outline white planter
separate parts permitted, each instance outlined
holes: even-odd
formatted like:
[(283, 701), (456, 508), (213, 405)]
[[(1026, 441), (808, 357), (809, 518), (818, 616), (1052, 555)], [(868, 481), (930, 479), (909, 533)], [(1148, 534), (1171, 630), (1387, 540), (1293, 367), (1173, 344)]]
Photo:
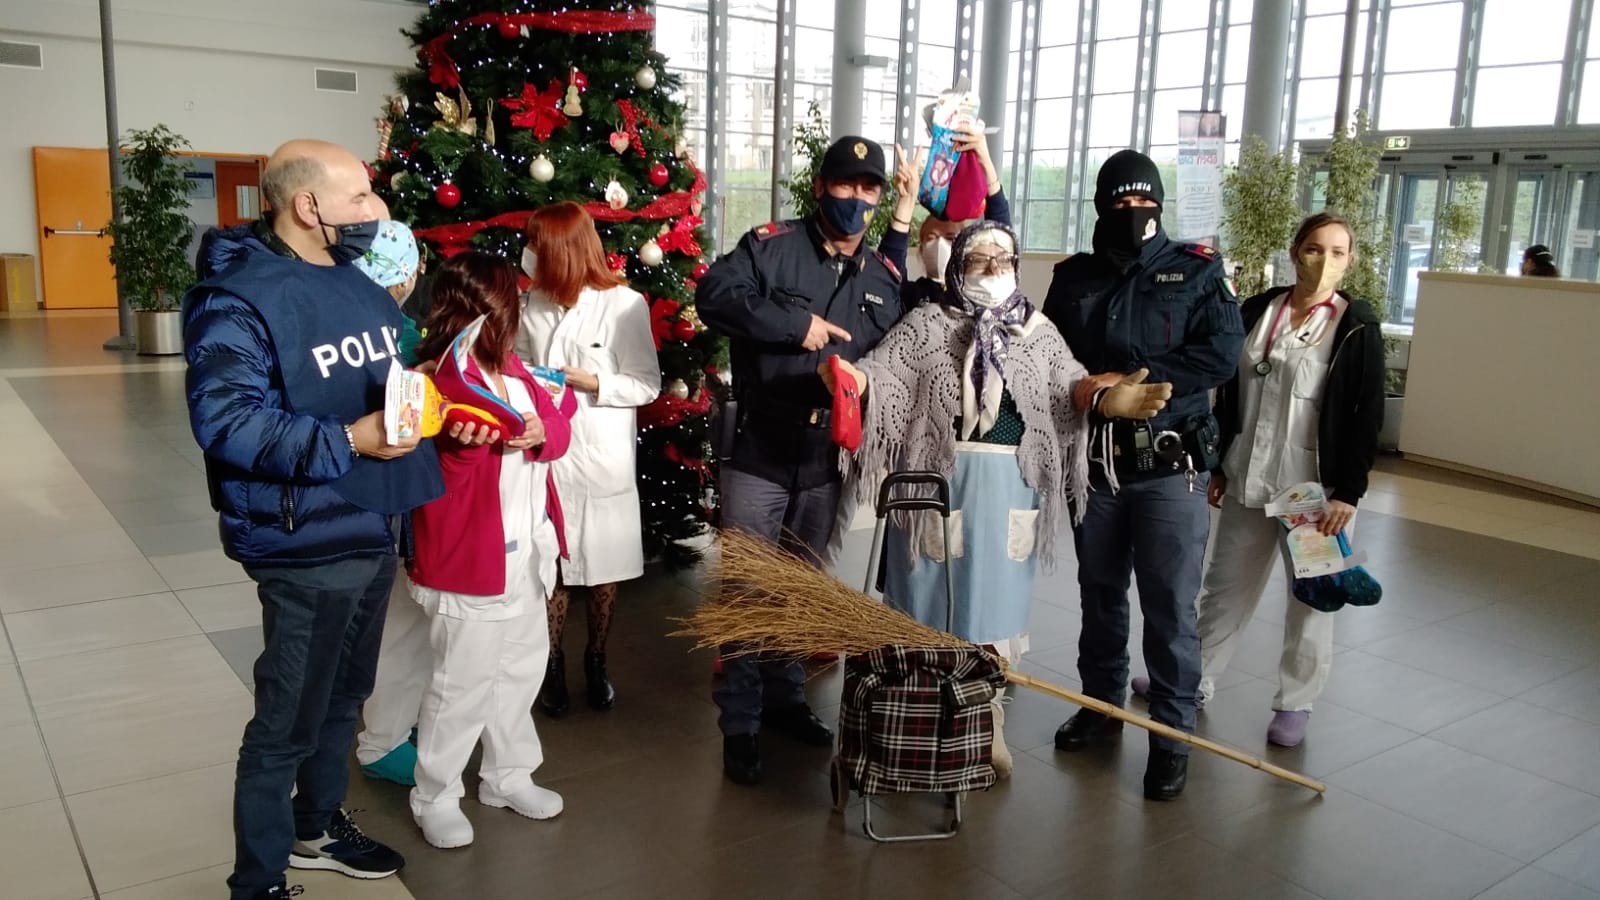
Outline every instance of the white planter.
[(1401, 423), (1403, 411), (1404, 397), (1388, 396), (1384, 398), (1384, 416), (1378, 443), (1379, 449), (1383, 451), (1395, 451), (1399, 449)]
[(135, 334), (137, 353), (141, 355), (176, 355), (183, 353), (182, 321), (180, 310), (136, 310), (135, 315)]

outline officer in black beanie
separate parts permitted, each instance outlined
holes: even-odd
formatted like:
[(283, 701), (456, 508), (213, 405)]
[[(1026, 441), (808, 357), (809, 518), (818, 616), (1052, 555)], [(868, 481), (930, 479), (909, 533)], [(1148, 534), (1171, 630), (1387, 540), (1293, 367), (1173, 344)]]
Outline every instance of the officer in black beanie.
[[(1057, 265), (1043, 310), (1091, 373), (1075, 392), (1074, 403), (1092, 412), (1091, 489), (1083, 521), (1074, 530), (1083, 619), (1077, 663), (1085, 694), (1120, 707), (1129, 688), (1129, 581), (1135, 575), (1144, 623), (1143, 652), (1150, 679), (1148, 703), (1154, 720), (1192, 733), (1201, 663), (1195, 604), (1201, 583), (1209, 525), (1206, 491), (1210, 470), (1219, 464), (1217, 424), (1211, 415), (1208, 392), (1231, 379), (1245, 337), (1237, 300), (1214, 248), (1170, 241), (1160, 226), (1164, 191), (1157, 166), (1142, 153), (1125, 149), (1108, 158), (1098, 174), (1095, 201), (1098, 216), (1090, 253), (1072, 255)], [(1145, 422), (1104, 417), (1097, 410), (1105, 389), (1125, 379), (1143, 377), (1172, 385), (1172, 397), (1165, 410)], [(1187, 745), (1152, 734), (1143, 794), (1152, 800), (1176, 799), (1186, 784)], [(1084, 709), (1057, 730), (1056, 748), (1074, 752), (1121, 734), (1121, 722)]]

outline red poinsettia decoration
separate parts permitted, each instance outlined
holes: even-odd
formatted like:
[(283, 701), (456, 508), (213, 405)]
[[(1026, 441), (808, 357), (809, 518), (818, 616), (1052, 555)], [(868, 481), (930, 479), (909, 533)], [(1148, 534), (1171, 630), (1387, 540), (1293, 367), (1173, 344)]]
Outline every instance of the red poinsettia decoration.
[(660, 350), (662, 342), (673, 338), (674, 323), (673, 319), (681, 309), (681, 304), (668, 298), (660, 298), (650, 302), (651, 322), (652, 334), (656, 349)]
[(677, 220), (666, 234), (657, 237), (657, 243), (664, 252), (678, 251), (694, 258), (703, 255), (703, 250), (695, 237), (694, 230), (704, 222), (698, 216), (686, 216)]
[(547, 141), (555, 129), (566, 125), (569, 120), (560, 107), (564, 89), (559, 80), (551, 80), (548, 88), (541, 92), (531, 84), (525, 84), (520, 98), (512, 98), (501, 101), (501, 105), (514, 111), (511, 121), (513, 126), (531, 128), (539, 142)]

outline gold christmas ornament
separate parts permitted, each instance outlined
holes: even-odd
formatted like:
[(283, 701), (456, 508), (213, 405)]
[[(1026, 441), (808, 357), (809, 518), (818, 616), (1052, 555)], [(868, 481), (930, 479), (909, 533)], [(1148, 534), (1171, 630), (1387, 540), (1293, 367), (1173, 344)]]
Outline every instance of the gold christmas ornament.
[(660, 265), (664, 258), (664, 254), (658, 243), (654, 240), (649, 240), (639, 248), (638, 255), (641, 262), (652, 267)]
[(687, 399), (689, 395), (689, 389), (687, 384), (681, 379), (675, 379), (668, 385), (667, 392), (678, 399)]
[(494, 126), (492, 118), (495, 100), (491, 99), (488, 104), (484, 120), (484, 141), (492, 148), (496, 142)]
[(553, 164), (547, 157), (541, 155), (532, 161), (529, 171), (531, 176), (540, 183), (547, 183), (552, 180), (555, 174), (555, 168)]
[(655, 70), (648, 65), (640, 68), (635, 75), (635, 83), (641, 89), (646, 90), (650, 90), (654, 89), (657, 83), (657, 75)]
[(376, 158), (381, 161), (386, 161), (389, 157), (389, 153), (393, 127), (393, 122), (388, 119), (377, 119), (378, 142)]
[(463, 88), (459, 90), (460, 104), (447, 97), (441, 92), (436, 93), (435, 108), (440, 112), (441, 118), (432, 125), (431, 129), (452, 130), (469, 135), (477, 135), (477, 124), (472, 115), (472, 108)]

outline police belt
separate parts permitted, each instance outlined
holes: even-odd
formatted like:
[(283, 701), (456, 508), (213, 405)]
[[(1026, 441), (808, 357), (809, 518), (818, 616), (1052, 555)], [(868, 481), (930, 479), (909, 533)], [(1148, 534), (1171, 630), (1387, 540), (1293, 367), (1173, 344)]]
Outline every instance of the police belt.
[(796, 427), (826, 428), (831, 426), (832, 409), (828, 408), (816, 408), (764, 396), (750, 396), (740, 397), (740, 411), (748, 419), (757, 419), (770, 423)]
[[(1151, 427), (1152, 439), (1164, 431), (1176, 432), (1181, 438), (1182, 453), (1174, 462), (1157, 458), (1153, 469), (1139, 471), (1136, 461), (1137, 450), (1133, 438), (1137, 423), (1132, 420), (1116, 419), (1111, 422), (1113, 465), (1119, 476), (1156, 476), (1182, 473), (1187, 469), (1182, 454), (1189, 454), (1196, 471), (1209, 471), (1211, 461), (1200, 447), (1203, 442), (1215, 437), (1215, 419), (1208, 415), (1197, 415), (1181, 421), (1169, 423), (1166, 427)], [(1210, 433), (1205, 433), (1209, 423)]]

